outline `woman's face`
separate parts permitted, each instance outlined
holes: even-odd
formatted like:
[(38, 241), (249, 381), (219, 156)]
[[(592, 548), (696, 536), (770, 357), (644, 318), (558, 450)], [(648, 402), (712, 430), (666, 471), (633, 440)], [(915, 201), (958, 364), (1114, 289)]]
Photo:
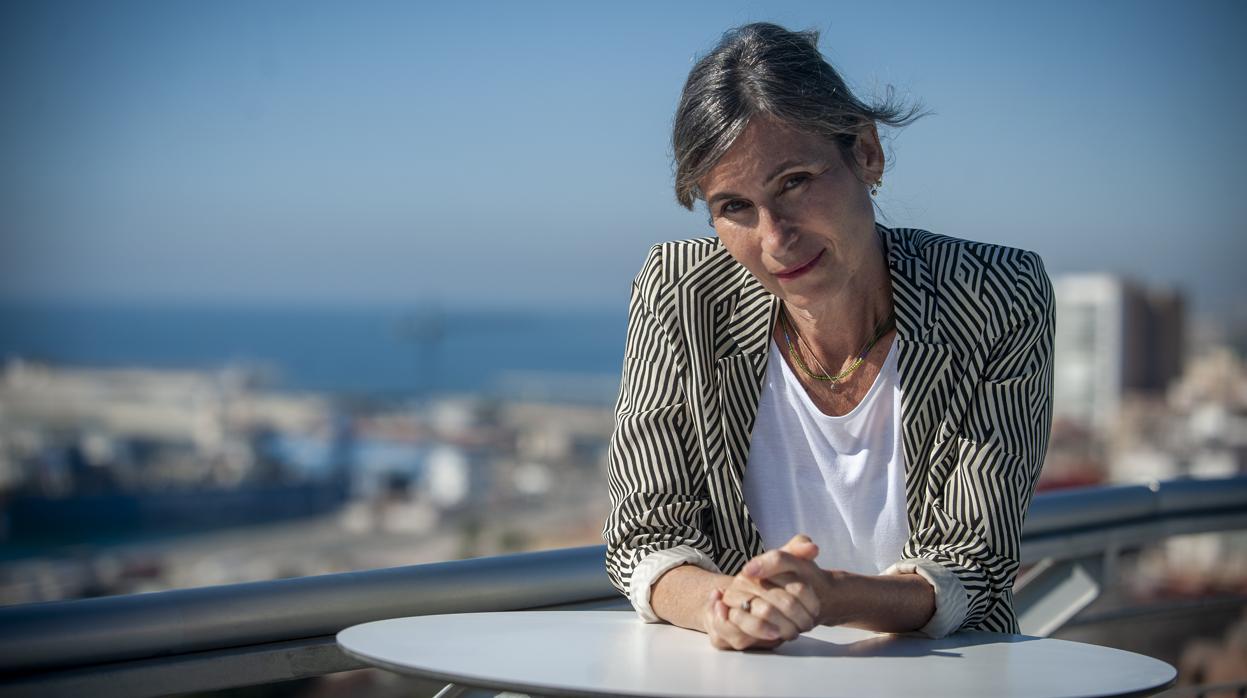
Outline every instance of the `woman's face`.
[(866, 129), (852, 150), (862, 177), (843, 158), (837, 143), (761, 118), (752, 120), (723, 157), (698, 184), (704, 194), (716, 232), (729, 253), (775, 295), (797, 307), (811, 307), (843, 290), (851, 277), (866, 267), (871, 255), (879, 255), (874, 226), (874, 211), (866, 182), (878, 181), (883, 169), (883, 157), (875, 129)]

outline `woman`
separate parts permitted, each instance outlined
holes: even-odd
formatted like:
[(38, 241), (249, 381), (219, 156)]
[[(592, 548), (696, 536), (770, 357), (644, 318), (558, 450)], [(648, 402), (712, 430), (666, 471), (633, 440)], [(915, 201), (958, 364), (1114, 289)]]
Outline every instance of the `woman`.
[(757, 23), (734, 30), (691, 70), (673, 126), (677, 199), (687, 207), (705, 200), (717, 237), (655, 245), (634, 284), (616, 426), (609, 454), (610, 515), (605, 526), (608, 574), (645, 620), (701, 630), (719, 649), (771, 648), (819, 624), (848, 624), (880, 631), (919, 631), (936, 638), (960, 629), (1018, 630), (1011, 602), (1022, 522), (1042, 463), (1051, 421), (1052, 295), (1042, 262), (1031, 252), (876, 225), (872, 197), (881, 183), (885, 161), (875, 124), (901, 125), (915, 116), (892, 105), (869, 106), (856, 99), (817, 50), (817, 35)]

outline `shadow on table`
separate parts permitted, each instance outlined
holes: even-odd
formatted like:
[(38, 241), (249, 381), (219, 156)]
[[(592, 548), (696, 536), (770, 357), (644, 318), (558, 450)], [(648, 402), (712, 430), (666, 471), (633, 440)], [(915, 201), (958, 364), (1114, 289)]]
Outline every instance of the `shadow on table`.
[(911, 657), (926, 656), (959, 657), (963, 654), (957, 650), (973, 646), (993, 644), (1015, 644), (1039, 639), (1030, 636), (972, 632), (956, 634), (937, 640), (911, 635), (882, 635), (854, 642), (841, 644), (804, 635), (769, 652), (776, 655), (799, 657)]

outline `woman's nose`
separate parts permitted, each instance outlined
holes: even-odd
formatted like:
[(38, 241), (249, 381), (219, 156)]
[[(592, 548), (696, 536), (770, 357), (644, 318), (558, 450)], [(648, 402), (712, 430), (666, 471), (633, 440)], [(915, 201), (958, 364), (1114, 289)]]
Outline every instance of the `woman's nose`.
[(781, 252), (789, 247), (794, 240), (793, 228), (781, 213), (770, 207), (759, 207), (759, 230), (763, 247), (770, 252)]

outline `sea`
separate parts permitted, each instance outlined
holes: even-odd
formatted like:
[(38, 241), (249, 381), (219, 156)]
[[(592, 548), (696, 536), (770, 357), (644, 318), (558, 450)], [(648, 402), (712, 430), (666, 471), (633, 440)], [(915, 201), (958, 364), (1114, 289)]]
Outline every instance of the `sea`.
[(0, 360), (19, 358), (57, 365), (95, 367), (137, 367), (214, 370), (238, 366), (254, 369), (272, 390), (313, 391), (351, 397), (400, 400), (450, 394), (501, 395), (608, 404), (617, 392), (626, 327), (626, 310), (450, 310), (429, 306), (346, 309), (178, 306), (127, 306), (1, 303), (0, 308)]

